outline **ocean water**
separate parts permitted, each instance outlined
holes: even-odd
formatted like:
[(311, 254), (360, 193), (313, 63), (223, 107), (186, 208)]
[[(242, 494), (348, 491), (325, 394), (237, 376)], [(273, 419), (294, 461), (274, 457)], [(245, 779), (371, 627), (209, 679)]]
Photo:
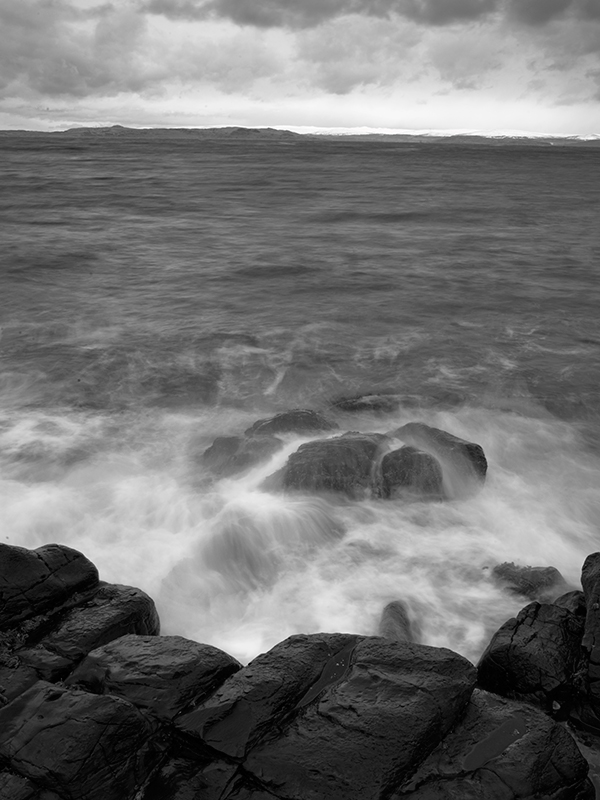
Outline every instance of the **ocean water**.
[[(97, 564), (104, 580), (140, 586), (156, 600), (165, 632), (211, 643), (246, 661), (292, 633), (324, 630), (375, 634), (383, 607), (392, 600), (403, 600), (423, 643), (451, 648), (476, 661), (493, 631), (527, 602), (494, 585), (489, 572), (498, 562), (556, 566), (575, 588), (584, 556), (600, 548), (600, 150), (560, 147), (417, 144), (298, 138), (263, 140), (130, 136), (12, 135), (0, 137), (0, 540), (30, 548), (57, 541), (81, 550)], [(345, 430), (387, 432), (409, 421), (422, 421), (483, 445), (489, 464), (488, 480), (479, 495), (447, 502), (359, 501), (269, 493), (260, 486), (307, 437), (289, 436), (273, 459), (240, 476), (217, 481), (203, 466), (201, 455), (216, 436), (238, 434), (255, 421), (293, 407), (321, 410)], [(378, 392), (395, 395), (399, 408), (389, 413), (344, 413), (331, 406), (337, 398)]]

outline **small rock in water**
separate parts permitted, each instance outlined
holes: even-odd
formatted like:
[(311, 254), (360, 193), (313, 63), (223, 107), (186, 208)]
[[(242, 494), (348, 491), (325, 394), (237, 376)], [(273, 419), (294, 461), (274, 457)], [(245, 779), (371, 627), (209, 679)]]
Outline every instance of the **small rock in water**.
[(268, 459), (283, 446), (283, 441), (273, 436), (265, 435), (254, 437), (242, 437), (238, 436), (224, 437), (217, 437), (211, 446), (205, 450), (202, 456), (202, 462), (215, 474), (219, 476), (230, 476), (244, 471)]
[(414, 627), (409, 617), (405, 604), (401, 601), (396, 600), (387, 604), (383, 610), (378, 629), (378, 635), (384, 638), (401, 642), (416, 642)]
[(516, 565), (512, 562), (505, 562), (494, 567), (491, 574), (495, 580), (513, 593), (522, 595), (532, 600), (547, 601), (554, 598), (563, 591), (567, 584), (560, 572), (555, 567), (537, 567)]
[(389, 413), (395, 411), (399, 406), (399, 400), (396, 395), (378, 394), (363, 394), (352, 397), (343, 397), (335, 400), (330, 404), (336, 409), (347, 412), (372, 412)]
[(340, 427), (319, 413), (312, 410), (295, 409), (275, 415), (274, 417), (259, 420), (244, 432), (247, 436), (268, 435), (291, 433), (301, 434), (335, 430)]
[(413, 422), (405, 425), (387, 434), (432, 455), (440, 462), (443, 474), (445, 495), (453, 499), (467, 497), (480, 487), (487, 473), (487, 461), (482, 447), (478, 444), (464, 440), (445, 431), (419, 422)]

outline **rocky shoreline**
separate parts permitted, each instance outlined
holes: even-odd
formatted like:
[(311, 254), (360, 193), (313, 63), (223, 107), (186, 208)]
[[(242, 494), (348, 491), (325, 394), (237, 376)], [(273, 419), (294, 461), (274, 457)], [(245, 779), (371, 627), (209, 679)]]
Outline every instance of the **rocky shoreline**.
[[(596, 796), (600, 733), (600, 552), (589, 555), (582, 568), (582, 590), (569, 589), (556, 569), (502, 564), (494, 569), (494, 579), (530, 603), (496, 632), (477, 666), (451, 650), (421, 645), (400, 598), (384, 608), (378, 637), (335, 632), (293, 635), (244, 666), (220, 649), (176, 636), (162, 636), (154, 601), (139, 589), (102, 582), (95, 566), (82, 553), (57, 543), (31, 550), (0, 543), (0, 799), (5, 800), (377, 800), (510, 799), (590, 800)], [(484, 479), (487, 463), (480, 447), (416, 422), (389, 434), (338, 433), (332, 428), (315, 428), (311, 412), (296, 412), (295, 424), (326, 432), (329, 437), (302, 445), (270, 483), (286, 491), (339, 492), (354, 498), (368, 492), (383, 499), (416, 495), (436, 502), (471, 491)], [(235, 441), (217, 442), (203, 456), (217, 475), (242, 470), (273, 452), (273, 439), (289, 430), (291, 416), (282, 415), (256, 424)], [(386, 472), (381, 466), (384, 456), (397, 452)]]

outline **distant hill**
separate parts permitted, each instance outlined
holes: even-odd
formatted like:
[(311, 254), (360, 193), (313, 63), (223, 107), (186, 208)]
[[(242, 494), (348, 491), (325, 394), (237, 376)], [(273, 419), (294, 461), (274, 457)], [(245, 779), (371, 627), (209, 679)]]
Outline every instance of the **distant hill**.
[(315, 141), (399, 143), (412, 144), (511, 146), (562, 146), (592, 148), (600, 148), (600, 136), (589, 137), (538, 135), (518, 135), (463, 133), (459, 134), (430, 132), (407, 133), (351, 132), (336, 133), (324, 131), (312, 133), (301, 133), (271, 128), (225, 127), (203, 128), (132, 128), (119, 125), (104, 127), (75, 127), (64, 131), (50, 132), (28, 131), (0, 131), (1, 138), (17, 135), (24, 138), (44, 137), (92, 140), (111, 138), (130, 140), (151, 139), (156, 141), (191, 140), (220, 140), (243, 141), (250, 143), (291, 143), (309, 139)]

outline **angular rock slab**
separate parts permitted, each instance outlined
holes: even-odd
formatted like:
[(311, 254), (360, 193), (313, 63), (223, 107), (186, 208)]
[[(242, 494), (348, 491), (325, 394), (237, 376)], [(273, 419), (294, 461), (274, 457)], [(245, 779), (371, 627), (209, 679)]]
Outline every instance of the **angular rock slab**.
[(143, 796), (143, 800), (220, 800), (225, 796), (225, 791), (233, 780), (238, 769), (237, 765), (217, 760), (207, 764), (202, 764), (183, 758), (174, 758), (167, 761), (152, 778)]
[(386, 453), (381, 462), (381, 495), (385, 498), (390, 498), (398, 495), (402, 496), (411, 495), (417, 498), (440, 499), (444, 496), (442, 468), (435, 457), (416, 448), (408, 445), (399, 449)]
[(160, 624), (154, 602), (145, 592), (133, 587), (109, 584), (103, 584), (91, 599), (70, 610), (35, 644), (17, 652), (22, 662), (37, 669), (46, 678), (53, 681), (65, 677), (78, 662), (91, 651), (127, 633), (136, 633), (144, 635), (155, 635), (159, 633)]
[(586, 602), (586, 612), (584, 636), (582, 644), (589, 657), (588, 674), (588, 690), (592, 700), (600, 706), (600, 553), (593, 553), (588, 556), (583, 564), (581, 581)]
[(320, 680), (324, 688), (328, 679), (333, 680), (346, 669), (344, 658), (355, 646), (359, 637), (349, 634), (315, 634), (291, 636), (254, 660), (228, 679), (214, 695), (191, 712), (180, 716), (175, 722), (176, 728), (188, 738), (232, 758), (242, 759), (248, 750), (274, 725), (293, 712), (296, 706), (312, 689), (318, 691)]
[(428, 453), (435, 457), (441, 464), (443, 475), (444, 494), (448, 497), (454, 499), (466, 497), (481, 487), (487, 472), (487, 461), (482, 447), (478, 444), (464, 440), (445, 431), (420, 423), (409, 423), (393, 431), (389, 435), (398, 438), (404, 442)]
[(15, 700), (0, 710), (0, 758), (7, 760), (14, 770), (44, 788), (57, 793), (66, 800), (129, 800), (149, 775), (155, 755), (151, 742), (156, 729), (134, 706), (118, 698), (107, 696), (102, 697), (40, 681)]
[(558, 605), (533, 602), (521, 610), (516, 618), (509, 619), (495, 634), (481, 657), (478, 666), (478, 686), (504, 696), (529, 700), (550, 712), (553, 702), (561, 704), (570, 699), (573, 689), (573, 676), (580, 665), (580, 648), (583, 631), (583, 619)]
[(75, 670), (67, 681), (68, 685), (78, 684), (90, 692), (118, 696), (164, 720), (170, 720), (194, 702), (203, 700), (216, 689), (231, 675), (241, 669), (241, 664), (222, 650), (212, 646), (195, 642), (178, 636), (145, 636), (130, 634), (121, 637), (91, 652)]
[(63, 545), (49, 544), (34, 550), (0, 543), (0, 629), (16, 625), (20, 621), (39, 614), (62, 604), (73, 594), (90, 590), (98, 585), (98, 573), (96, 567), (81, 553)]
[(300, 446), (296, 452), (291, 454), (282, 472), (282, 484), (284, 489), (311, 492), (331, 492), (344, 494), (350, 497), (363, 497), (371, 492), (375, 479), (374, 471), (377, 459), (386, 437), (380, 434), (362, 434), (353, 432), (329, 439), (308, 442)]
[(0, 771), (0, 798), (3, 800), (61, 800), (60, 796), (53, 792), (41, 790), (30, 781), (22, 776), (6, 771)]
[(255, 779), (261, 789), (288, 800), (378, 800), (411, 774), (454, 725), (462, 712), (474, 687), (475, 669), (466, 659), (448, 650), (369, 637), (359, 641), (352, 654), (347, 672), (297, 709), (292, 719), (284, 723), (250, 751), (244, 765), (244, 771)]
[(246, 436), (273, 435), (290, 433), (305, 434), (311, 434), (317, 432), (336, 430), (339, 426), (314, 410), (295, 409), (278, 414), (273, 417), (259, 420), (244, 432)]
[(587, 779), (588, 767), (575, 742), (565, 729), (528, 704), (513, 701), (476, 689), (469, 702), (465, 716), (456, 727), (419, 767), (416, 772), (390, 799), (410, 798), (416, 800), (530, 800), (541, 798), (556, 800), (593, 800), (595, 793)]

